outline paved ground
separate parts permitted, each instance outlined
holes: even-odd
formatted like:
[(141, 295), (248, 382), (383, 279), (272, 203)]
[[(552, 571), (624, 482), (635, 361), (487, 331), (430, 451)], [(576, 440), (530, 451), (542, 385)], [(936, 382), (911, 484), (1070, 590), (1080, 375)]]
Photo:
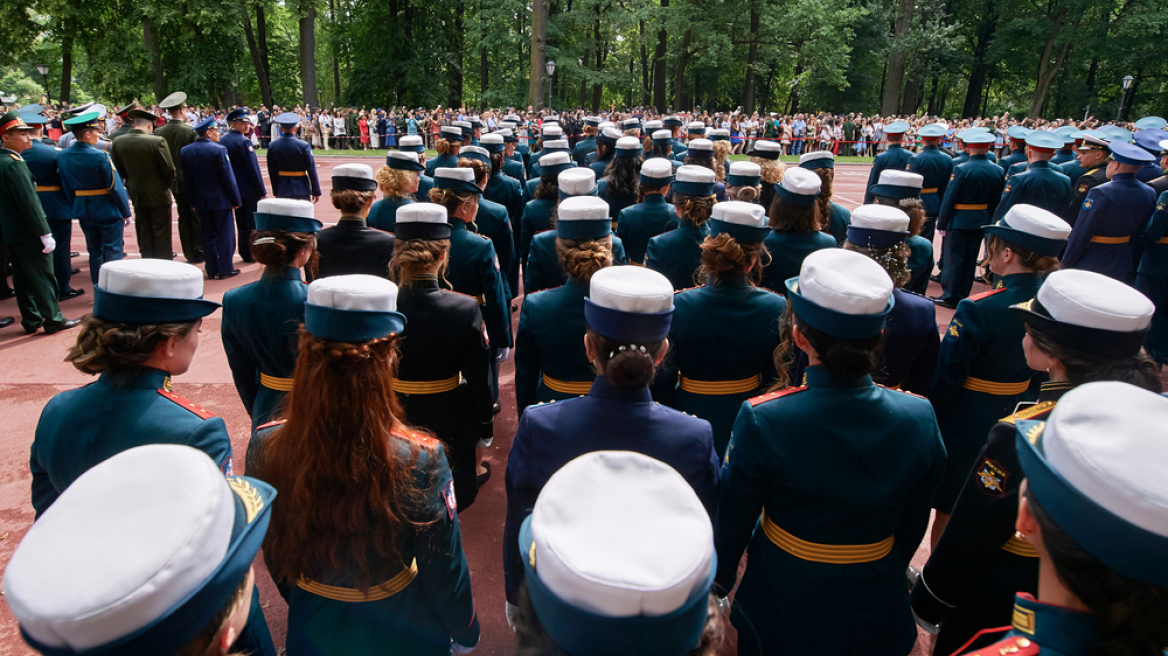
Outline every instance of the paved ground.
[[(76, 331), (46, 335), (25, 336), (18, 323), (0, 331), (0, 415), (7, 430), (0, 434), (0, 567), (5, 567), (13, 551), (33, 520), (29, 497), (28, 451), (41, 410), (52, 395), (93, 381), (62, 360), (66, 350), (75, 338)], [(496, 475), (486, 484), (472, 508), (460, 515), (483, 635), (478, 652), (484, 656), (513, 653), (514, 640), (503, 614), (501, 542), (505, 505), (502, 476), (516, 423), (512, 360), (502, 365), (501, 380), (503, 411), (496, 419), (496, 439), (487, 456)], [(242, 472), (250, 421), (235, 391), (219, 337), (220, 313), (204, 320), (200, 350), (190, 371), (175, 381), (175, 391), (225, 419), (234, 443), (236, 472)], [(286, 607), (263, 568), (262, 560), (257, 559), (258, 580), (266, 616), (281, 652), (286, 628)], [(851, 209), (861, 204), (869, 165), (840, 165), (836, 170), (836, 200)], [(335, 223), (340, 213), (328, 203), (330, 172), (334, 166), (355, 161), (376, 164), (365, 158), (321, 157), (316, 161), (324, 193), (316, 214), (327, 224)], [(66, 317), (81, 317), (92, 309), (92, 291), (84, 255), (73, 262), (83, 270), (71, 280), (74, 287), (86, 289), (85, 295), (61, 304)], [(32, 653), (22, 641), (6, 604), (0, 604), (0, 655)], [(244, 274), (227, 281), (206, 281), (205, 297), (220, 302), (226, 290), (258, 280), (262, 267), (235, 260)], [(15, 300), (0, 301), (0, 316), (19, 316)], [(138, 257), (133, 228), (124, 233), (128, 257)], [(79, 229), (74, 229), (73, 250), (85, 252), (85, 244)], [(944, 328), (953, 312), (940, 309), (937, 323)], [(925, 547), (915, 557), (919, 565), (928, 554)], [(929, 653), (921, 639), (914, 653)], [(174, 237), (174, 251), (180, 251), (176, 230)], [(929, 295), (940, 293), (934, 283)]]

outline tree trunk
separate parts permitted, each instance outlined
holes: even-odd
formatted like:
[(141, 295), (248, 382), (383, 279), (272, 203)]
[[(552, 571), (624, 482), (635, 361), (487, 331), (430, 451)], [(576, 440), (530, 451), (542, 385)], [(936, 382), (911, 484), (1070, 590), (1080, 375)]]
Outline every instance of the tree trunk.
[[(341, 97), (340, 70), (339, 36), (336, 17), (337, 13), (335, 0), (329, 0), (329, 8), (330, 22), (332, 34), (330, 35), (331, 47), (333, 58), (334, 104), (339, 104)], [(396, 16), (396, 8), (391, 8), (392, 13)], [(391, 0), (391, 7), (397, 3), (393, 0)]]
[(533, 107), (540, 107), (544, 100), (546, 74), (547, 0), (532, 0), (531, 9), (532, 20), (529, 86), (527, 104)]
[(591, 62), (592, 52), (590, 48), (586, 48), (581, 61), (583, 62), (579, 94), (579, 107), (589, 107), (588, 86), (588, 82), (586, 73)]
[(62, 61), (62, 77), (59, 102), (63, 103), (68, 103), (70, 99), (71, 89), (74, 36), (74, 31), (67, 27), (61, 43)]
[(987, 60), (987, 53), (996, 33), (997, 21), (997, 0), (987, 0), (977, 33), (977, 41), (973, 55), (973, 62), (962, 112), (962, 117), (971, 118), (977, 114), (989, 68)]
[[(791, 87), (789, 99), (789, 110), (785, 113), (792, 114), (799, 113), (799, 104), (798, 85), (792, 85)], [(802, 62), (796, 64), (794, 72), (794, 79), (799, 79), (803, 71)]]
[[(653, 102), (658, 113), (665, 113), (668, 103), (666, 97), (666, 65), (665, 60), (667, 48), (667, 32), (664, 26), (666, 21), (662, 18), (661, 27), (658, 31), (657, 42), (654, 53), (654, 63)], [(662, 10), (667, 10), (669, 6), (669, 0), (661, 0)]]
[(269, 108), (274, 107), (274, 96), (271, 89), (270, 78), (271, 80), (271, 70), (268, 45), (267, 40), (267, 27), (265, 11), (262, 3), (257, 3), (256, 8), (256, 31), (257, 47), (264, 78), (268, 81), (268, 95), (263, 97), (264, 104)]
[(893, 49), (889, 56), (881, 108), (881, 114), (885, 116), (895, 114), (900, 104), (901, 93), (906, 65), (906, 58), (903, 52), (898, 51), (898, 47), (910, 32), (914, 5), (914, 0), (898, 0), (898, 12), (893, 43)]
[(451, 44), (454, 52), (448, 100), (448, 104), (453, 108), (461, 108), (463, 104), (463, 83), (464, 79), (463, 60), (463, 51), (465, 27), (464, 19), (465, 13), (465, 3), (459, 2), (456, 9)]
[(928, 102), (926, 110), (927, 114), (935, 116), (940, 113), (937, 109), (936, 101), (937, 101), (939, 85), (939, 76), (934, 75), (932, 79)]
[(685, 74), (691, 53), (689, 48), (692, 38), (692, 28), (688, 28), (684, 33), (676, 68), (675, 75), (674, 93), (675, 93), (674, 105), (678, 110), (689, 109), (688, 100), (686, 94), (686, 87)]
[(1055, 78), (1061, 70), (1071, 49), (1071, 42), (1064, 43), (1053, 62), (1051, 60), (1057, 38), (1069, 9), (1062, 8), (1052, 20), (1053, 24), (1048, 36), (1040, 58), (1035, 92), (1031, 102), (1028, 116), (1040, 116), (1047, 96)]
[(909, 77), (904, 87), (899, 113), (905, 115), (914, 114), (918, 106), (918, 94), (921, 86), (920, 71), (915, 71)]
[(993, 80), (992, 77), (988, 77), (985, 84), (984, 93), (982, 100), (981, 111), (977, 114), (984, 117), (986, 115), (988, 106), (988, 99), (992, 85)]
[(649, 65), (647, 48), (645, 40), (645, 22), (642, 18), (639, 22), (640, 48), (641, 70), (642, 85), (641, 86), (642, 95), (641, 104), (647, 106), (651, 104), (650, 86)]
[[(166, 94), (160, 50), (152, 19), (148, 19), (143, 22), (143, 44), (151, 56), (153, 89), (156, 99), (161, 100)], [(71, 55), (71, 46), (69, 50)]]
[[(594, 21), (593, 30), (593, 39), (596, 46), (596, 70), (599, 80), (599, 75), (603, 72), (605, 63), (604, 51), (605, 49), (600, 37), (600, 25), (599, 14), (600, 10), (598, 6), (597, 10), (598, 18)], [(603, 85), (598, 82), (593, 83), (592, 106), (592, 111), (598, 112), (603, 100)]]
[(262, 59), (250, 17), (250, 8), (246, 3), (241, 6), (244, 22), (245, 36), (260, 90), (263, 104), (269, 107), (273, 106), (270, 81)]
[(299, 20), (299, 34), (300, 40), (299, 57), (300, 73), (304, 103), (309, 106), (316, 107), (320, 106), (316, 75), (315, 48), (316, 44), (315, 31), (316, 7), (309, 2), (307, 11), (303, 11), (303, 3), (301, 6), (303, 13)]
[(755, 65), (758, 59), (758, 42), (760, 26), (760, 12), (752, 2), (750, 13), (750, 42), (746, 66), (746, 75), (743, 102), (745, 114), (750, 115), (755, 111), (756, 77)]

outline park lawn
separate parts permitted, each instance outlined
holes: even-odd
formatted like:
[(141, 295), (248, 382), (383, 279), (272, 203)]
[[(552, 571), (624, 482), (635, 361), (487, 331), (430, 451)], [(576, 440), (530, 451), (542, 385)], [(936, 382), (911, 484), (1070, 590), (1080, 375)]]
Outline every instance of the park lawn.
[[(363, 157), (385, 159), (389, 151), (384, 149), (356, 150), (333, 149), (328, 151), (319, 148), (314, 150), (314, 156), (323, 157), (335, 156), (351, 158)], [(845, 156), (836, 156), (835, 161), (841, 163), (854, 163), (869, 164), (873, 162), (873, 157)], [(780, 159), (784, 162), (793, 163), (798, 163), (798, 156), (785, 156)], [(747, 155), (730, 155), (729, 160), (738, 161), (749, 159)], [(426, 158), (432, 158), (437, 156), (437, 152), (433, 150), (426, 150)], [(256, 154), (261, 155), (266, 155), (266, 149), (257, 149)]]

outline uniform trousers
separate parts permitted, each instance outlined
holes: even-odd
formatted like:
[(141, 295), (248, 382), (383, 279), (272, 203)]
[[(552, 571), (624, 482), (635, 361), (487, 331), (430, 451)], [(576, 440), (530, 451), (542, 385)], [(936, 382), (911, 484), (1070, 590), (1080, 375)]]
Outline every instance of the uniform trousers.
[(237, 240), (239, 254), (244, 262), (249, 263), (253, 262), (251, 251), (251, 234), (255, 229), (254, 214), (258, 205), (258, 198), (243, 197), (240, 206), (234, 211), (235, 221), (238, 235)]
[(1152, 301), (1155, 307), (1155, 313), (1145, 341), (1145, 346), (1149, 354), (1157, 364), (1162, 365), (1168, 364), (1168, 276), (1138, 274), (1135, 281), (1135, 287)]
[(124, 240), (123, 233), (123, 225), (120, 219), (116, 219), (111, 223), (101, 223), (79, 220), (79, 225), (85, 237), (86, 245), (89, 255), (89, 266), (92, 285), (98, 285), (100, 267), (105, 263), (123, 259)]
[(21, 325), (28, 331), (33, 331), (45, 324), (61, 324), (64, 320), (58, 305), (58, 286), (53, 271), (53, 262), (51, 254), (42, 253), (40, 241), (10, 245), (9, 252), (13, 267), (13, 284), (21, 317)]
[(134, 207), (135, 221), (135, 229), (140, 253), (143, 258), (162, 259), (173, 260), (173, 254), (171, 208), (167, 205), (154, 207)]
[(193, 208), (186, 194), (182, 192), (174, 192), (173, 196), (178, 209), (178, 227), (180, 242), (184, 258), (189, 262), (194, 263), (202, 262), (204, 258), (203, 243), (199, 216)]
[(977, 261), (984, 235), (984, 230), (952, 229), (946, 232), (944, 240), (943, 258), (944, 266), (942, 280), (943, 293), (942, 298), (947, 301), (955, 303), (969, 296), (974, 280)]
[(52, 257), (54, 274), (57, 284), (59, 298), (71, 292), (70, 280), (72, 273), (72, 267), (70, 255), (71, 251), (72, 221), (68, 220), (59, 221), (50, 219), (49, 223), (51, 234), (56, 244)]
[(234, 269), (232, 262), (235, 249), (235, 240), (236, 234), (232, 224), (232, 210), (228, 208), (223, 210), (204, 210), (198, 212), (203, 241), (203, 254), (205, 258), (205, 267), (208, 277), (231, 273)]

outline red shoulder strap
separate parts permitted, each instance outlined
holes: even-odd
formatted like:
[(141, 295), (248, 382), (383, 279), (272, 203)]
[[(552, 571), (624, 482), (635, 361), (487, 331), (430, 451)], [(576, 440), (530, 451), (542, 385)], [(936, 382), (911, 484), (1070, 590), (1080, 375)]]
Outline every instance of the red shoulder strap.
[(217, 416), (210, 412), (182, 397), (170, 391), (159, 389), (158, 392), (162, 397), (171, 401), (203, 419), (213, 418)]
[(263, 430), (277, 426), (285, 424), (287, 420), (285, 419), (279, 419), (264, 424), (256, 428), (256, 430)]
[(749, 399), (750, 404), (753, 407), (772, 400), (793, 394), (807, 390), (809, 386), (804, 385), (796, 387), (787, 387), (783, 389)]
[(1001, 287), (996, 289), (990, 290), (977, 294), (969, 296), (968, 299), (975, 302), (989, 297), (1008, 290), (1004, 287)]

